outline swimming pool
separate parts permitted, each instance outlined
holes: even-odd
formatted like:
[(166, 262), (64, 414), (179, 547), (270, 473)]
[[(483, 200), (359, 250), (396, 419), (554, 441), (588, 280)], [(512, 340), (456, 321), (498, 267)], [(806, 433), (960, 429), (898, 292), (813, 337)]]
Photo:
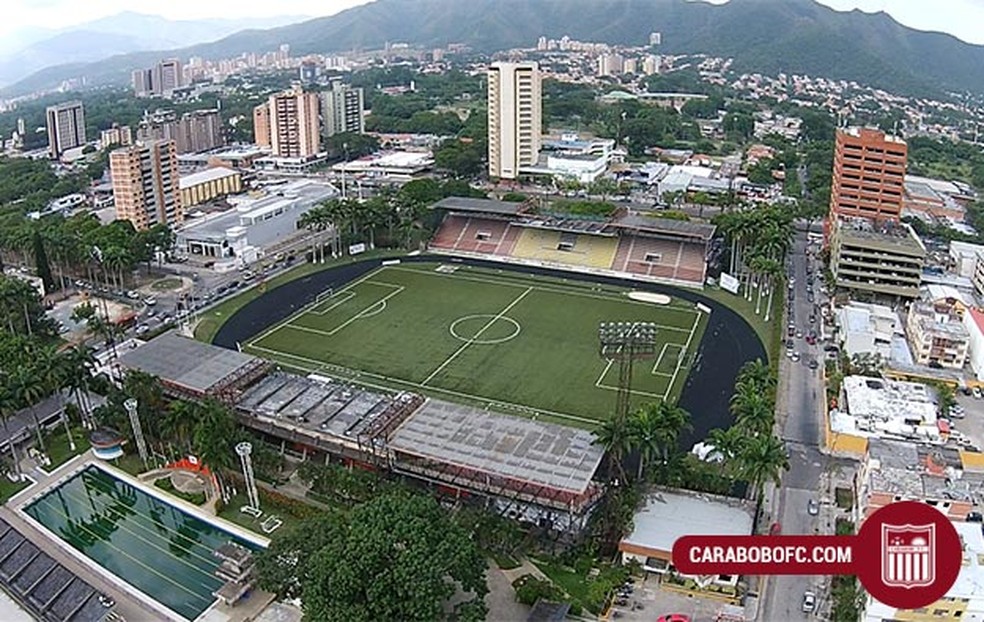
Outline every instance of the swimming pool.
[(167, 608), (189, 620), (195, 619), (216, 601), (212, 593), (224, 583), (212, 574), (221, 561), (212, 554), (221, 545), (231, 541), (255, 550), (260, 546), (226, 531), (148, 493), (95, 466), (89, 465), (27, 506), (24, 511), (61, 539), (106, 570)]

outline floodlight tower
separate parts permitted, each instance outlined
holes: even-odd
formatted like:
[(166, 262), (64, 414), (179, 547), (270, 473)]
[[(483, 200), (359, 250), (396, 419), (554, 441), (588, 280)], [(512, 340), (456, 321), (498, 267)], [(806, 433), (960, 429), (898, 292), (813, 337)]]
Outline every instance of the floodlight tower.
[(145, 467), (147, 466), (148, 458), (147, 448), (137, 410), (138, 402), (135, 398), (129, 398), (124, 403), (124, 408), (126, 409), (132, 428), (139, 455)]
[(615, 415), (621, 422), (627, 419), (630, 407), (633, 362), (637, 359), (650, 358), (655, 355), (657, 328), (656, 324), (651, 322), (602, 322), (599, 326), (599, 352), (602, 358), (618, 363), (618, 386)]
[(235, 450), (240, 459), (244, 477), (249, 506), (252, 510), (259, 511), (260, 507), (253, 468), (251, 462), (251, 455), (252, 447), (250, 442), (242, 442), (235, 445)]

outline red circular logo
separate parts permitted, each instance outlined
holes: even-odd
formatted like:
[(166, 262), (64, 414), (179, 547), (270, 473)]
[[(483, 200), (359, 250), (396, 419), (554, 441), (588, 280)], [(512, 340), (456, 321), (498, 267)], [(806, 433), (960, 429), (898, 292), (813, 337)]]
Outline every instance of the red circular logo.
[(867, 592), (878, 601), (899, 609), (915, 609), (925, 607), (943, 598), (955, 582), (962, 564), (962, 545), (958, 533), (948, 518), (928, 504), (913, 501), (891, 503), (879, 509), (864, 522), (857, 537), (855, 567), (859, 579)]

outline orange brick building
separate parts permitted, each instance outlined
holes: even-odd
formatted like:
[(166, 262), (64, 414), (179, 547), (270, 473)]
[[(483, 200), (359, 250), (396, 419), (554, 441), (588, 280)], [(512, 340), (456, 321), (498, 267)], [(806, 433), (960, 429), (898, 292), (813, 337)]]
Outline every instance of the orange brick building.
[(858, 217), (874, 220), (899, 220), (903, 205), (904, 181), (907, 158), (907, 145), (901, 138), (889, 136), (878, 130), (863, 128), (845, 128), (837, 130), (835, 149), (830, 211), (832, 216)]

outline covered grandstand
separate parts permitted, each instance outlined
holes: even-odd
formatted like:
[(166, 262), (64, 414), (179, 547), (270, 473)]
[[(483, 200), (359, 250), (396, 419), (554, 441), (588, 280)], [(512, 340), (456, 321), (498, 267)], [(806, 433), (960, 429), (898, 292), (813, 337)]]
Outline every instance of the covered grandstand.
[(359, 467), (394, 471), (462, 501), (475, 497), (506, 516), (563, 532), (574, 532), (583, 527), (603, 489), (592, 479), (604, 453), (590, 432), (431, 399), (414, 393), (371, 390), (344, 381), (319, 375), (301, 376), (276, 370), (262, 359), (167, 333), (126, 354), (121, 360), (125, 367), (156, 375), (169, 394), (196, 399), (217, 395), (233, 405), (238, 421), (298, 458), (325, 461), (333, 458)]
[(435, 252), (476, 256), (509, 262), (539, 265), (696, 287), (702, 287), (706, 276), (708, 247), (715, 230), (715, 226), (629, 213), (622, 208), (606, 219), (535, 213), (530, 203), (511, 203), (493, 200), (447, 197), (430, 207), (444, 213), (443, 221), (429, 247)]
[(158, 378), (167, 392), (175, 396), (193, 399), (214, 398), (231, 403), (236, 399), (243, 388), (266, 374), (272, 367), (271, 363), (254, 356), (205, 344), (169, 331), (139, 347), (128, 351), (119, 357), (119, 363), (124, 369), (141, 371)]

